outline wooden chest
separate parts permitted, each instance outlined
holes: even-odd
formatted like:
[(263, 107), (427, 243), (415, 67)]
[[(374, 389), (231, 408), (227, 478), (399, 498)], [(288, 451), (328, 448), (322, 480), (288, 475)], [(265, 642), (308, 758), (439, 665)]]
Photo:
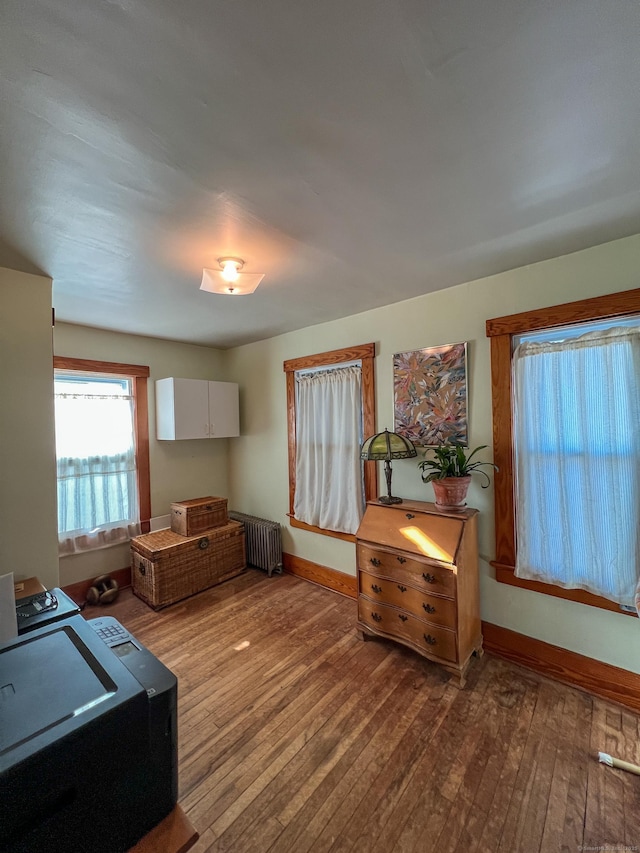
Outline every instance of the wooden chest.
[(458, 513), (442, 512), (429, 503), (406, 501), (398, 505), (390, 506), (369, 502), (357, 533), (358, 625), (362, 637), (380, 635), (408, 646), (458, 676), (461, 687), (464, 683), (471, 655), (483, 653), (478, 588), (477, 511), (468, 509)]
[(134, 593), (154, 609), (159, 609), (192, 595), (240, 574), (246, 568), (244, 528), (240, 522), (232, 521), (208, 531), (205, 535), (185, 537), (168, 529), (142, 535), (131, 539), (132, 571), (132, 585)]
[(171, 507), (171, 530), (183, 536), (193, 536), (218, 526), (228, 524), (227, 498), (209, 496), (178, 502), (172, 502)]

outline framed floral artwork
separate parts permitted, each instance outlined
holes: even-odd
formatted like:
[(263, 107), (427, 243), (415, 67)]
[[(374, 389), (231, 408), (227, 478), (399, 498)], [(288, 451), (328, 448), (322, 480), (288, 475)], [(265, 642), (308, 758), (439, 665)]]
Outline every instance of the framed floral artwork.
[(454, 443), (468, 446), (467, 397), (467, 342), (397, 353), (393, 357), (394, 406), (394, 431), (408, 438), (418, 447), (428, 447)]

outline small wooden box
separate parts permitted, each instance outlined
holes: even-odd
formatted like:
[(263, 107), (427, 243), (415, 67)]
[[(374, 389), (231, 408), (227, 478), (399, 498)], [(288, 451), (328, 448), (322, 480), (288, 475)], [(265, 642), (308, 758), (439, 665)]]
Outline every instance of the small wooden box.
[(208, 531), (205, 535), (186, 537), (167, 529), (135, 537), (131, 541), (132, 571), (132, 585), (134, 593), (154, 609), (159, 609), (197, 593), (240, 574), (246, 567), (244, 527), (240, 522), (232, 521)]
[(183, 536), (194, 536), (202, 532), (228, 523), (227, 498), (209, 496), (178, 502), (172, 502), (171, 507), (171, 530)]

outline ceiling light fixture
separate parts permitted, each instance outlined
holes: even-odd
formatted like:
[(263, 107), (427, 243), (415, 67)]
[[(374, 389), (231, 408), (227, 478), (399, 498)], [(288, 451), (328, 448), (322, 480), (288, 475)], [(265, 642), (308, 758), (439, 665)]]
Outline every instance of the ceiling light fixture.
[(217, 260), (222, 269), (222, 277), (229, 282), (234, 282), (237, 280), (244, 263), (242, 260), (235, 258), (221, 258)]
[(203, 269), (203, 276), (200, 289), (212, 293), (228, 295), (246, 295), (254, 292), (264, 277), (264, 274), (254, 273), (245, 273), (239, 272), (244, 266), (244, 260), (234, 257), (223, 257), (218, 259), (220, 270)]

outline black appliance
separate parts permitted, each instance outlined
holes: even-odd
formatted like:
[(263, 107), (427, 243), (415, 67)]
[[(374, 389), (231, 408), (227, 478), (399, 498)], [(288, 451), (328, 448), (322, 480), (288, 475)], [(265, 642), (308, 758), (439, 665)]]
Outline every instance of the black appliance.
[(0, 646), (0, 852), (10, 853), (124, 853), (170, 812), (177, 802), (177, 682), (175, 676), (112, 618), (87, 621), (76, 615), (32, 630)]

